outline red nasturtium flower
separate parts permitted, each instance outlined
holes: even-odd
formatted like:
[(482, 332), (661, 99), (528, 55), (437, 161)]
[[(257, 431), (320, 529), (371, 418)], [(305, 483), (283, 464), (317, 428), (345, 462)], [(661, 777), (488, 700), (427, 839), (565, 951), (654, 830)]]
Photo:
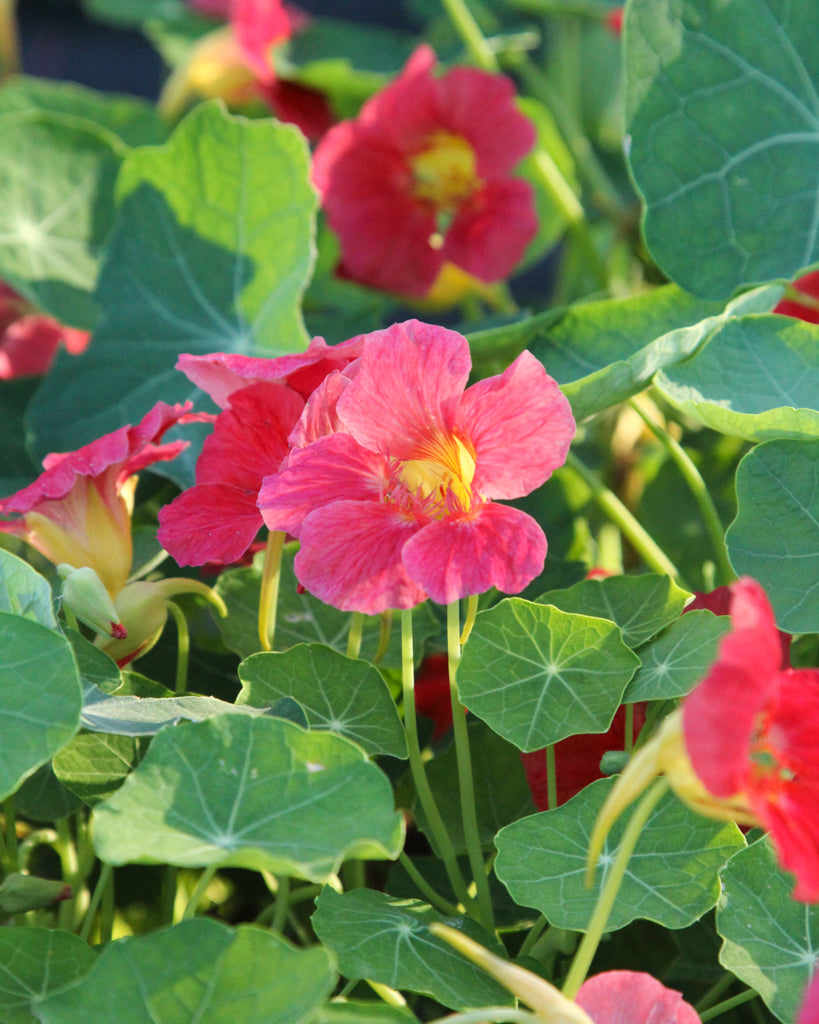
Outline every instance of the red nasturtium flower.
[(603, 808), (592, 846), (596, 850), (609, 822), (657, 772), (664, 772), (678, 796), (704, 815), (761, 826), (770, 833), (781, 866), (796, 875), (795, 899), (819, 902), (819, 744), (819, 669), (782, 667), (783, 651), (773, 613), (762, 586), (746, 576), (730, 586), (732, 631), (722, 639), (717, 658), (703, 681), (685, 698), (680, 708), (665, 720), (658, 734), (632, 759)]
[(264, 478), (278, 472), (290, 449), (289, 437), (302, 413), (306, 400), (330, 372), (344, 368), (361, 353), (362, 341), (358, 338), (330, 347), (320, 338), (314, 338), (305, 352), (269, 359), (220, 352), (203, 356), (181, 355), (176, 365), (190, 380), (210, 395), (223, 410), (215, 419), (213, 432), (206, 440), (196, 466), (196, 484), (159, 511), (159, 541), (179, 565), (202, 565), (208, 562), (233, 563), (243, 558), (264, 522), (256, 501)]
[(493, 500), (519, 498), (542, 484), (564, 461), (575, 430), (569, 404), (543, 366), (526, 351), (503, 373), (465, 388), (471, 365), (468, 341), (457, 332), (409, 320), (365, 336), (362, 357), (350, 367), (351, 377), (333, 373), (308, 402), (301, 423), (312, 421), (313, 405), (325, 403), (331, 391), (330, 413), (322, 420), (336, 429), (291, 452), (286, 468), (264, 482), (258, 503), (268, 528), (290, 532), (302, 542), (295, 563), (296, 575), (309, 592), (338, 608), (376, 614), (390, 608), (409, 608), (428, 597), (442, 604), (495, 587), (507, 593), (518, 593), (542, 570), (547, 541), (539, 525), (524, 512)]
[(89, 332), (64, 326), (53, 318), (36, 310), (31, 304), (5, 283), (0, 282), (0, 379), (11, 379), (24, 376), (45, 374), (50, 368), (61, 342), (72, 355), (84, 352), (90, 340)]
[(434, 74), (435, 54), (426, 44), (417, 49), (398, 78), (366, 103), (357, 118), (334, 126), (320, 142), (314, 156), (313, 176), (329, 223), (341, 241), (341, 273), (368, 286), (415, 297), (433, 296), (449, 273), (487, 283), (503, 280), (513, 271), (537, 229), (533, 190), (528, 183), (511, 175), (514, 167), (535, 145), (535, 128), (514, 106), (514, 85), (505, 77), (461, 66), (438, 76)]
[(813, 323), (819, 323), (819, 271), (814, 271), (801, 277), (794, 282), (793, 286), (796, 291), (804, 294), (805, 302), (800, 301), (798, 297), (789, 297), (779, 302), (772, 312), (786, 315)]

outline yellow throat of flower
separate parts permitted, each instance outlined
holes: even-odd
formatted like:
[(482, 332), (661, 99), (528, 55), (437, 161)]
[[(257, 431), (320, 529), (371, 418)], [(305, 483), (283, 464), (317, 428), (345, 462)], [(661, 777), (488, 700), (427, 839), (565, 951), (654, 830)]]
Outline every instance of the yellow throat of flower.
[(472, 482), (475, 472), (475, 459), (472, 450), (458, 438), (452, 436), (436, 439), (418, 453), (418, 457), (402, 463), (399, 473), (401, 481), (415, 496), (426, 504), (426, 511), (438, 519), (453, 511), (470, 509), (473, 499)]
[[(476, 157), (472, 146), (460, 136), (443, 131), (434, 133), (429, 139), (429, 146), (411, 159), (411, 168), (414, 180), (414, 194), (417, 199), (430, 203), (442, 215), (449, 220), (460, 205), (472, 196), (482, 184), (476, 173)], [(438, 224), (444, 231), (448, 224)]]

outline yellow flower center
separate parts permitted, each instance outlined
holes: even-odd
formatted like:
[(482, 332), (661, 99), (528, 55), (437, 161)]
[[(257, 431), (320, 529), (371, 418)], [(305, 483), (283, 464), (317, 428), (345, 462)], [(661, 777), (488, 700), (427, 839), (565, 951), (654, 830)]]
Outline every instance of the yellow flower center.
[[(429, 203), (449, 220), (460, 205), (474, 194), (482, 184), (476, 173), (476, 159), (474, 150), (468, 142), (460, 136), (443, 131), (434, 133), (430, 138), (428, 147), (414, 156), (410, 162), (415, 185), (414, 194), (416, 198)], [(434, 247), (437, 233), (430, 239)], [(447, 223), (438, 225), (445, 230)], [(437, 247), (444, 243), (441, 237)]]
[(472, 482), (475, 471), (475, 460), (473, 452), (457, 437), (435, 439), (413, 459), (402, 463), (398, 472), (399, 480), (415, 497), (423, 502), (427, 513), (437, 518), (441, 518), (455, 511), (466, 511), (471, 507), (473, 499)]

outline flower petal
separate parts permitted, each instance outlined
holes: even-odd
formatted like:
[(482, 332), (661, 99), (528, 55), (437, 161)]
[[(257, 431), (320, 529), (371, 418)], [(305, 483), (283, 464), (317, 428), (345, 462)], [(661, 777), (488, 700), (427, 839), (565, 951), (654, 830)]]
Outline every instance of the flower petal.
[(622, 970), (604, 972), (586, 980), (578, 991), (575, 1002), (586, 1011), (596, 1024), (700, 1024), (700, 1019), (695, 1009), (683, 999), (681, 993), (667, 988), (656, 979), (645, 973)]
[(504, 593), (518, 593), (542, 572), (547, 548), (546, 538), (538, 524), (524, 512), (507, 506), (486, 503), (470, 516), (443, 518), (426, 525), (407, 542), (403, 555), (404, 564), (410, 577), (423, 587), (434, 602), (445, 604), (469, 595), (482, 593), (494, 586)]
[(180, 494), (174, 501), (160, 509), (158, 515), (160, 525), (157, 536), (163, 548), (181, 565), (201, 565), (211, 561), (229, 564), (240, 559), (252, 543), (263, 524), (261, 515), (256, 505), (256, 492), (225, 484), (210, 483), (196, 485)]

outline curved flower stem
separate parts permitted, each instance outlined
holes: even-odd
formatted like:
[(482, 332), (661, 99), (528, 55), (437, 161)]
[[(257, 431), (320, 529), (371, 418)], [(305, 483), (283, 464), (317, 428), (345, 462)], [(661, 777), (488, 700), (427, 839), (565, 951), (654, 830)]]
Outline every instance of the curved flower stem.
[(473, 628), (478, 608), (479, 595), (469, 595), (467, 599), (467, 611), (462, 632), (461, 630), (460, 641), (461, 648), (467, 641)]
[(438, 852), (444, 863), (450, 883), (459, 901), (470, 914), (474, 913), (474, 905), (457, 862), (455, 852), (426, 777), (418, 738), (414, 691), (414, 671), (412, 621), (411, 608), (401, 611), (402, 639), (402, 680), (404, 720), (410, 767), (417, 794)]
[(562, 989), (564, 995), (571, 999), (575, 997), (590, 967), (618, 893), (630, 858), (646, 822), (655, 806), (668, 789), (668, 781), (662, 777), (647, 791), (634, 811), (625, 830), (615, 858), (604, 882), (586, 932), (579, 946)]
[(519, 950), (518, 955), (518, 959), (530, 953), (544, 932), (549, 926), (548, 920), (542, 913), (530, 930)]
[(266, 651), (272, 651), (275, 637), (276, 618), (282, 554), (286, 534), (282, 531), (269, 531), (264, 557), (259, 605), (258, 631), (262, 649)]
[(460, 602), (456, 600), (447, 605), (447, 634), (450, 695), (453, 715), (453, 730), (457, 763), (461, 812), (468, 857), (476, 888), (477, 900), (481, 922), (490, 933), (494, 932), (494, 917), (488, 879), (478, 829), (471, 756), (466, 718), (459, 697), (456, 679), (457, 671), (461, 656), (460, 633)]
[(459, 913), (458, 908), (443, 897), (432, 887), (418, 870), (403, 850), (399, 855), (399, 862), (420, 891), (436, 909), (449, 916), (454, 916)]
[(635, 738), (634, 733), (634, 703), (625, 703), (624, 720), (624, 749), (627, 753), (631, 753), (634, 747)]
[(20, 860), (16, 826), (16, 810), (13, 796), (9, 796), (3, 802), (4, 830), (3, 834), (2, 857), (1, 867), (4, 875), (16, 872), (20, 869)]
[(639, 403), (632, 399), (628, 402), (650, 431), (660, 442), (669, 454), (685, 480), (699, 508), (713, 547), (722, 583), (728, 584), (737, 578), (728, 556), (724, 530), (715, 506), (699, 470), (679, 443), (669, 434), (667, 430), (644, 410)]
[(364, 616), (360, 611), (351, 613), (346, 654), (348, 658), (355, 659), (359, 657), (361, 648), (363, 628), (365, 620)]
[(755, 990), (749, 988), (743, 992), (719, 1003), (700, 1013), (700, 1019), (704, 1024), (708, 1021), (736, 1007), (759, 997), (759, 993)]
[(593, 498), (598, 505), (617, 526), (650, 568), (659, 573), (669, 575), (677, 581), (682, 578), (676, 567), (628, 509), (613, 492), (604, 485), (599, 478), (570, 450), (566, 463), (591, 489)]
[(87, 942), (91, 933), (92, 924), (104, 892), (112, 883), (113, 866), (106, 862), (102, 862), (99, 876), (87, 908), (79, 934), (80, 939)]
[(454, 27), (467, 47), (473, 61), (482, 69), (489, 72), (498, 72), (499, 68), (496, 56), (464, 0), (442, 0), (442, 5)]
[(165, 605), (173, 617), (177, 628), (177, 663), (175, 679), (175, 691), (178, 695), (187, 689), (187, 677), (190, 647), (190, 635), (185, 614), (175, 602), (167, 600)]
[(196, 913), (200, 903), (218, 870), (218, 865), (213, 864), (204, 868), (200, 877), (184, 909), (181, 920), (186, 920), (194, 917)]
[(379, 637), (378, 646), (372, 661), (375, 665), (379, 664), (386, 654), (389, 645), (392, 628), (393, 612), (389, 609), (381, 613), (380, 620)]

